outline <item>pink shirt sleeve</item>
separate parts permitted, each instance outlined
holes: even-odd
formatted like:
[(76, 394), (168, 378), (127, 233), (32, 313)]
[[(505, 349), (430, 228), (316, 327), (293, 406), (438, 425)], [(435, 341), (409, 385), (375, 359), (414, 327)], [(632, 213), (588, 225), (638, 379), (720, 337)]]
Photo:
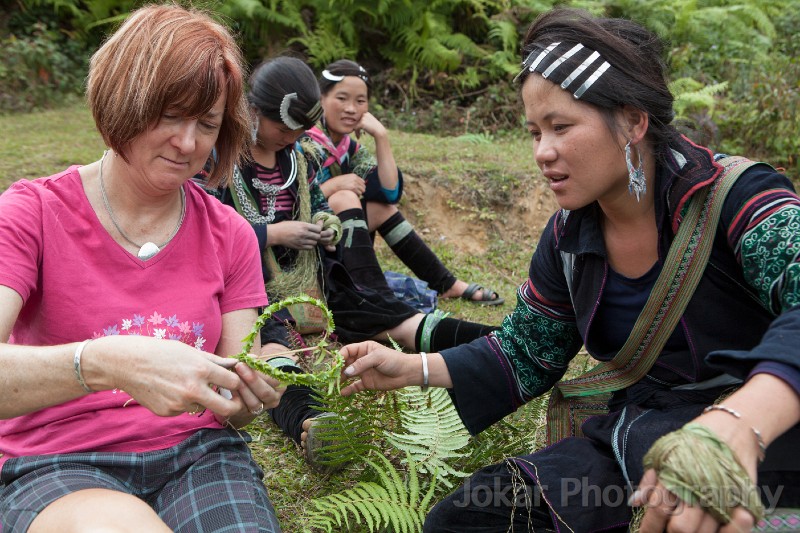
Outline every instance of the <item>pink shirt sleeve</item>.
[[(42, 205), (39, 197), (30, 186), (29, 182), (22, 181), (14, 184), (0, 196), (0, 283), (13, 289), (26, 301), (36, 286), (41, 255), (42, 229)], [(27, 221), (23, 224), (14, 223), (21, 220)]]

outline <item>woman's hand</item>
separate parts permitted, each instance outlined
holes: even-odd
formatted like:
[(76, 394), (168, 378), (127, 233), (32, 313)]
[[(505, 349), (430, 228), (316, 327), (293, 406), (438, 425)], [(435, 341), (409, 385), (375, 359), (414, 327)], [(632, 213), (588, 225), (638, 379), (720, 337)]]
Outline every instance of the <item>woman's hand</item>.
[(233, 369), (236, 374), (241, 378), (241, 384), (239, 388), (232, 392), (232, 401), (240, 401), (240, 410), (231, 416), (223, 416), (216, 412), (218, 419), (223, 425), (228, 424), (236, 428), (242, 427), (248, 424), (257, 416), (261, 414), (267, 409), (277, 406), (286, 387), (280, 387), (278, 381), (253, 369), (241, 362), (237, 362)]
[(237, 362), (202, 351), (178, 341), (139, 336), (111, 336), (94, 340), (85, 347), (82, 358), (82, 371), (85, 381), (94, 390), (121, 389), (154, 413), (161, 416), (173, 416), (186, 412), (195, 412), (207, 409), (226, 417), (232, 416), (242, 410), (241, 403), (224, 397), (216, 391), (220, 388), (235, 390), (242, 386), (241, 378), (231, 370)]
[(655, 471), (651, 469), (645, 472), (638, 489), (635, 493), (630, 504), (634, 506), (643, 506), (647, 508), (639, 529), (640, 533), (660, 533), (664, 531), (674, 532), (721, 533), (738, 533), (751, 531), (754, 526), (754, 518), (749, 512), (741, 508), (734, 509), (731, 522), (727, 524), (720, 524), (714, 517), (699, 506), (688, 506), (661, 484)]
[(347, 174), (343, 174), (329, 179), (320, 185), (320, 187), (327, 198), (338, 191), (347, 190), (351, 191), (359, 197), (363, 195), (366, 189), (366, 183), (364, 179), (356, 174), (352, 173)]
[(374, 390), (392, 390), (415, 384), (421, 384), (422, 374), (421, 360), (418, 354), (404, 354), (373, 341), (368, 341), (344, 346), (340, 351), (345, 361), (344, 377), (349, 378), (359, 376), (360, 380), (350, 384), (343, 388), (341, 392), (344, 397), (367, 389)]
[(267, 233), (267, 246), (274, 246), (279, 245), (298, 250), (305, 250), (312, 249), (320, 243), (322, 229), (320, 225), (298, 221), (283, 221), (274, 224), (270, 224)]
[(323, 221), (319, 220), (317, 224), (320, 228), (319, 244), (324, 246), (325, 250), (333, 253), (336, 249), (336, 245), (332, 242), (335, 236), (334, 230), (330, 229), (322, 229), (323, 225)]
[(369, 112), (365, 112), (356, 126), (354, 130), (357, 138), (360, 138), (362, 132), (366, 132), (374, 138), (384, 137), (388, 135), (388, 132), (381, 122)]
[[(752, 530), (755, 521), (753, 515), (743, 508), (736, 508), (733, 512), (731, 523), (721, 524), (710, 514), (701, 507), (687, 505), (662, 485), (655, 471), (651, 469), (645, 473), (631, 502), (633, 506), (643, 506), (647, 508), (639, 530), (643, 533), (667, 531), (718, 532), (726, 533)], [(708, 427), (713, 433), (727, 444), (747, 472), (751, 480), (756, 480), (759, 452), (758, 442), (747, 421), (739, 419), (724, 411), (714, 410), (700, 415), (693, 422)]]

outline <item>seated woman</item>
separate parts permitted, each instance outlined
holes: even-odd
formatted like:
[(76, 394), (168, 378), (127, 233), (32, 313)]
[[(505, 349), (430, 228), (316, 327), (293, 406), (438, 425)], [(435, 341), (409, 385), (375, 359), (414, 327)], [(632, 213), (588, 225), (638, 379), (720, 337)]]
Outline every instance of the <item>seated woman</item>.
[[(597, 18), (572, 10), (552, 10), (535, 20), (524, 39), (521, 93), (535, 160), (561, 208), (551, 219), (534, 252), (527, 281), (519, 288), (517, 307), (498, 331), (472, 343), (415, 359), (370, 342), (343, 347), (347, 375), (361, 377), (342, 391), (344, 395), (365, 389), (391, 389), (421, 383), (448, 388), (467, 429), (476, 434), (537, 396), (551, 392), (548, 425), (549, 447), (480, 470), (428, 514), (425, 532), (454, 532), (522, 530), (627, 531), (635, 505), (646, 505), (640, 531), (749, 531), (759, 510), (754, 481), (769, 505), (797, 505), (799, 493), (796, 454), (800, 416), (800, 359), (796, 352), (800, 319), (800, 231), (800, 201), (788, 179), (767, 165), (734, 158), (721, 159), (682, 136), (670, 124), (674, 115), (658, 38), (628, 20)], [(581, 346), (604, 364), (575, 380), (557, 384)], [(674, 257), (689, 259), (688, 273)], [(711, 257), (695, 264), (702, 249)], [(690, 275), (698, 284), (685, 293)]]
[(216, 181), (229, 174), (247, 142), (248, 126), (240, 53), (228, 31), (203, 13), (170, 5), (137, 9), (91, 58), (86, 95), (98, 129), (110, 149), (98, 161), (37, 180), (16, 182), (0, 198), (0, 362), (4, 392), (0, 396), (0, 524), (9, 531), (249, 531), (278, 532), (280, 528), (262, 480), (263, 473), (250, 455), (248, 434), (238, 430), (267, 408), (277, 405), (282, 394), (275, 381), (226, 356), (240, 352), (242, 338), (253, 328), (258, 308), (267, 304), (255, 235), (242, 219), (188, 181), (201, 169), (215, 145), (220, 163), (210, 178)]
[[(337, 191), (327, 201), (337, 206), (351, 200), (358, 206), (340, 211), (342, 240), (334, 245), (334, 230), (323, 228), (323, 222), (312, 222), (312, 215), (330, 210), (314, 178), (302, 147), (294, 142), (321, 116), (318, 87), (312, 71), (302, 60), (290, 57), (277, 57), (262, 64), (252, 73), (248, 97), (253, 130), (250, 163), (235, 167), (230, 186), (213, 192), (223, 202), (233, 206), (253, 227), (262, 242), (267, 291), (272, 302), (298, 293), (318, 282), (334, 318), (338, 339), (345, 342), (373, 339), (386, 341), (390, 338), (412, 350), (437, 350), (471, 341), (488, 333), (494, 327), (443, 317), (440, 313), (422, 314), (394, 296), (382, 275), (356, 195), (350, 190)], [(289, 387), (279, 408), (272, 412), (276, 421), (295, 441), (300, 442), (303, 421), (317, 415), (307, 389), (302, 387)], [(263, 354), (285, 351), (289, 343), (285, 327), (272, 320), (262, 331)], [(337, 260), (349, 251), (357, 274)], [(294, 365), (285, 359), (272, 362), (285, 370)]]
[[(341, 205), (331, 202), (331, 206), (336, 214), (348, 209), (361, 207), (365, 211), (370, 234), (378, 231), (392, 250), (415, 275), (426, 282), (444, 298), (461, 298), (484, 305), (498, 305), (504, 302), (494, 290), (459, 280), (450, 272), (416, 232), (397, 208), (402, 192), (402, 175), (396, 165), (386, 129), (368, 110), (370, 80), (364, 68), (349, 60), (339, 60), (327, 66), (319, 80), (324, 114), (320, 122), (306, 133), (313, 140), (318, 161), (317, 180), (327, 199), (338, 191), (352, 191), (357, 196), (351, 201), (340, 200)], [(375, 139), (376, 152), (374, 156), (349, 135), (354, 132), (358, 138), (364, 131)], [(352, 271), (350, 254), (346, 251), (341, 260)], [(357, 257), (353, 261), (357, 263), (361, 260)]]

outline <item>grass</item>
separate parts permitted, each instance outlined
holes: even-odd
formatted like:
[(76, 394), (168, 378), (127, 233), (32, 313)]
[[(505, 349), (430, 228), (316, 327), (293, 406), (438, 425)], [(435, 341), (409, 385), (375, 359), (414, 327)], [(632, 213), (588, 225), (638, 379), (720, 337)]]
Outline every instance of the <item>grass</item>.
[(53, 174), (62, 170), (73, 164), (85, 164), (99, 159), (105, 146), (95, 127), (91, 114), (82, 102), (63, 108), (28, 114), (0, 115), (0, 130), (2, 137), (0, 144), (0, 188), (5, 189), (13, 182), (23, 178), (30, 179)]
[[(458, 204), (478, 213), (491, 211), (494, 216), (502, 216), (496, 206), (510, 203), (515, 194), (524, 194), (533, 166), (529, 143), (525, 138), (496, 140), (448, 139), (393, 131), (392, 142), (397, 159), (406, 174), (435, 183), (442, 194), (451, 194)], [(91, 115), (81, 102), (58, 109), (30, 114), (0, 116), (0, 131), (4, 132), (0, 150), (0, 191), (14, 181), (51, 175), (73, 164), (84, 164), (99, 159), (105, 146), (95, 129)], [(359, 478), (359, 472), (347, 471), (334, 475), (322, 475), (310, 470), (297, 449), (265, 416), (247, 428), (254, 438), (251, 448), (265, 472), (265, 480), (285, 531), (303, 531), (303, 513), (312, 497), (334, 493), (352, 484)], [(435, 243), (431, 246), (460, 279), (490, 285), (507, 299), (503, 306), (481, 307), (462, 301), (441, 301), (440, 307), (458, 317), (496, 325), (514, 308), (516, 288), (526, 275), (533, 244), (508, 242), (491, 233), (486, 253), (479, 256), (467, 254), (450, 244)], [(508, 423), (483, 434), (476, 440), (480, 454), (476, 461), (497, 461), (507, 454), (528, 452), (540, 442), (542, 402), (533, 402), (506, 419)], [(405, 268), (379, 239), (377, 249), (384, 268), (405, 272)], [(464, 466), (473, 470), (485, 462), (474, 464), (467, 461)]]

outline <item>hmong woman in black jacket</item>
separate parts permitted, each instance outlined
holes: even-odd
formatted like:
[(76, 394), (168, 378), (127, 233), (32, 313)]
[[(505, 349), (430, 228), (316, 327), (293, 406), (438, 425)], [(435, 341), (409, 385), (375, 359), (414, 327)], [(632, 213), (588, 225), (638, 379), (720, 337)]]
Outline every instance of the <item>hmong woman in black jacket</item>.
[[(627, 531), (634, 505), (646, 507), (640, 531), (749, 531), (765, 505), (797, 506), (800, 500), (797, 454), (800, 413), (800, 201), (789, 180), (771, 167), (738, 158), (718, 157), (679, 134), (671, 124), (674, 115), (658, 38), (628, 20), (596, 18), (572, 10), (553, 10), (534, 21), (524, 41), (521, 92), (536, 162), (562, 209), (552, 217), (533, 254), (528, 279), (519, 289), (517, 307), (498, 331), (465, 345), (415, 359), (369, 342), (344, 347), (347, 375), (361, 378), (342, 391), (346, 395), (366, 388), (386, 390), (421, 383), (449, 388), (466, 428), (476, 434), (532, 399), (549, 392), (548, 447), (478, 470), (463, 486), (433, 508), (425, 524), (425, 532), (552, 531)], [(602, 364), (578, 378), (557, 384), (582, 345)]]

